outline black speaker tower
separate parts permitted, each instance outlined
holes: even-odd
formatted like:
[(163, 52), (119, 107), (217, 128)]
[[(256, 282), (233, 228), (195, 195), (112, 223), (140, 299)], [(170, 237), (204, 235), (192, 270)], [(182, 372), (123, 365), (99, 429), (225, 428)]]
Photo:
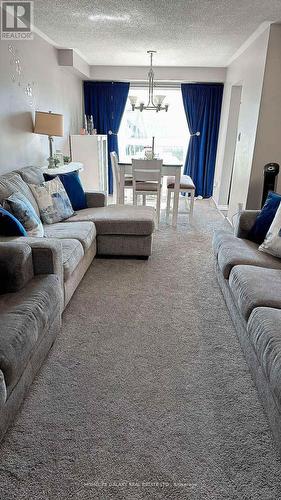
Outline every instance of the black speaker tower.
[(279, 164), (275, 163), (269, 163), (264, 166), (264, 184), (263, 188), (262, 205), (263, 206), (267, 197), (269, 191), (275, 191), (277, 177), (279, 172)]

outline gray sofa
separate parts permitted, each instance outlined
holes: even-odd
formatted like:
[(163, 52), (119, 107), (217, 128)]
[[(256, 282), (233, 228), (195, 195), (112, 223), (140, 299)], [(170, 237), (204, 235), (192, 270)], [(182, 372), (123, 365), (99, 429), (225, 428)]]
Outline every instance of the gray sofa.
[(46, 274), (37, 274), (34, 264), (34, 259), (38, 258), (36, 249), (32, 250), (27, 243), (2, 243), (0, 254), (0, 403), (0, 439), (2, 438), (21, 404), (34, 378), (60, 330), (61, 322), (61, 312), (63, 305), (62, 289), (57, 275), (49, 273), (53, 270), (45, 263)]
[[(150, 207), (116, 206), (105, 206), (107, 197), (102, 193), (86, 193), (87, 204), (88, 208), (78, 211), (68, 220), (55, 224), (44, 226), (46, 238), (12, 238), (0, 237), (0, 242), (10, 241), (27, 242), (32, 249), (36, 249), (34, 265), (37, 273), (45, 272), (45, 266), (52, 268), (52, 272), (58, 275), (64, 290), (64, 307), (66, 306), (75, 290), (96, 254), (102, 256), (125, 256), (147, 258), (151, 255), (153, 234), (155, 227), (155, 210)], [(27, 167), (17, 171), (13, 171), (0, 177), (0, 203), (14, 192), (20, 191), (28, 198), (39, 216), (39, 209), (28, 184), (41, 184), (44, 180), (42, 169), (35, 167)]]
[(259, 211), (244, 211), (240, 215), (235, 234), (225, 231), (218, 231), (214, 234), (213, 245), (216, 261), (216, 269), (218, 280), (241, 344), (244, 353), (268, 418), (278, 448), (281, 452), (281, 260), (259, 251), (258, 245), (247, 239), (248, 234), (255, 221)]

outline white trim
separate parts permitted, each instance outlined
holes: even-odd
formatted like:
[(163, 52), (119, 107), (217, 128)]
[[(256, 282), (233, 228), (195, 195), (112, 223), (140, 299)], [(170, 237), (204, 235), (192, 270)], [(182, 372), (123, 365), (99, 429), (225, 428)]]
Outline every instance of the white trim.
[(250, 45), (270, 26), (273, 23), (269, 21), (265, 21), (260, 25), (240, 47), (233, 55), (228, 61), (226, 66), (228, 66), (244, 52), (245, 52)]
[(214, 198), (213, 196), (212, 199), (216, 207), (219, 211), (228, 211), (229, 207), (228, 205), (219, 205), (215, 199)]
[[(57, 44), (54, 40), (48, 37), (45, 33), (40, 30), (34, 25), (32, 27), (32, 32), (36, 33), (39, 36), (48, 43), (54, 47), (58, 49), (62, 49), (61, 45)], [(89, 64), (87, 60), (80, 50), (76, 49), (70, 49), (73, 50), (86, 64), (90, 65)], [(69, 49), (69, 48), (70, 47), (66, 48)]]
[(34, 25), (32, 27), (32, 32), (36, 33), (39, 36), (51, 45), (55, 47), (55, 48), (59, 48), (59, 46), (55, 41), (50, 38), (44, 33), (40, 30)]

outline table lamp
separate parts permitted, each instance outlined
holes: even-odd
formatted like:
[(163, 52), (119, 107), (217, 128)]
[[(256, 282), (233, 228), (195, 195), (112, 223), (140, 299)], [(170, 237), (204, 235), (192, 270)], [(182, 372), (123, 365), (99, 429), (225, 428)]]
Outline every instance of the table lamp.
[(53, 136), (57, 136), (62, 137), (64, 133), (63, 128), (63, 115), (59, 114), (52, 113), (51, 111), (47, 112), (36, 111), (35, 120), (34, 133), (39, 134), (48, 135), (50, 152), (50, 155), (48, 159), (48, 168), (55, 168), (55, 165), (53, 153)]

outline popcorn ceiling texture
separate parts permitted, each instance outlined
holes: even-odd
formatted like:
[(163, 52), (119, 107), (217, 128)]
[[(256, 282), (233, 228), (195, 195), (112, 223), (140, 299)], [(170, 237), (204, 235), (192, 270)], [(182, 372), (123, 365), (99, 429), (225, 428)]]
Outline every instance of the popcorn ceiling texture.
[(63, 48), (77, 48), (91, 65), (135, 65), (146, 66), (148, 62), (146, 50), (151, 49), (159, 51), (155, 60), (155, 66), (225, 66), (230, 58), (264, 21), (279, 21), (281, 17), (280, 0), (195, 0), (62, 0), (54, 2), (53, 0), (35, 0), (34, 5), (35, 25)]
[(64, 313), (63, 329), (32, 387), (19, 415), (0, 447), (0, 500), (281, 500), (280, 463), (263, 410), (215, 277), (211, 240), (213, 229), (224, 227), (224, 221), (208, 200), (195, 202), (194, 224), (188, 225), (186, 214), (180, 216), (177, 230), (162, 224), (156, 235), (153, 255), (150, 261), (95, 259)]

